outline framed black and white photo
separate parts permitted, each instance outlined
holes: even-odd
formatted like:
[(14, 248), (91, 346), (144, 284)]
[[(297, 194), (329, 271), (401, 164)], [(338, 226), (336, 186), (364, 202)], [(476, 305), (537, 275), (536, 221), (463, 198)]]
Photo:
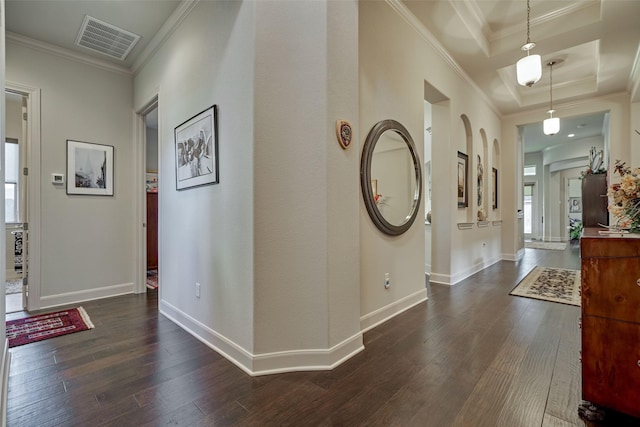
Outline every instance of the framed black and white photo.
[(458, 207), (468, 207), (468, 163), (468, 155), (458, 151), (457, 176), (457, 199)]
[(218, 158), (217, 111), (217, 105), (213, 106), (192, 117), (175, 128), (175, 154), (176, 176), (176, 189), (181, 190), (204, 185), (219, 183)]
[(492, 200), (492, 208), (497, 210), (498, 206), (498, 171), (496, 168), (492, 168), (492, 179), (493, 183)]
[(112, 146), (71, 140), (67, 140), (67, 194), (72, 195), (96, 195), (113, 196), (114, 192), (114, 147)]
[(581, 197), (570, 197), (569, 200), (569, 212), (572, 213), (581, 213), (582, 211), (582, 206)]

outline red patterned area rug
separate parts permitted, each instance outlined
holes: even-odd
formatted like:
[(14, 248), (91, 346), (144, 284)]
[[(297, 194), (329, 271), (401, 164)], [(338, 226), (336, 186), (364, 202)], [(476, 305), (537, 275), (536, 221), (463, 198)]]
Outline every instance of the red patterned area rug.
[(581, 284), (581, 272), (577, 270), (542, 267), (536, 267), (509, 293), (513, 295), (578, 306), (581, 305), (579, 289)]
[(154, 290), (158, 289), (158, 270), (148, 270), (147, 273), (146, 284), (147, 288)]
[(25, 318), (8, 321), (6, 323), (6, 332), (10, 348), (26, 344), (72, 333), (95, 328), (83, 307), (76, 308), (50, 313), (42, 314)]

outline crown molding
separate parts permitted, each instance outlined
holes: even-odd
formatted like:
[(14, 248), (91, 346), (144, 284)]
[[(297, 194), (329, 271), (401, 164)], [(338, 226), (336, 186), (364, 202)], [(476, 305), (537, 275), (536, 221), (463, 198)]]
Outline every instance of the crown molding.
[[(569, 110), (582, 107), (586, 105), (591, 106), (600, 102), (614, 102), (624, 101), (625, 98), (629, 100), (630, 94), (627, 92), (615, 92), (617, 93), (607, 94), (595, 97), (589, 97), (572, 101), (562, 103), (554, 104), (555, 110), (560, 113), (564, 110)], [(518, 119), (525, 116), (530, 121), (532, 113), (537, 114), (542, 114), (539, 107), (532, 107), (509, 114), (505, 114), (503, 117), (504, 120), (509, 120)], [(562, 115), (558, 114), (558, 117), (562, 119)]]
[(41, 41), (6, 31), (5, 35), (6, 41), (12, 43), (57, 56), (69, 60), (89, 65), (93, 67), (112, 72), (127, 75), (132, 75), (131, 71), (125, 67), (117, 65), (95, 58), (81, 54)]
[(153, 56), (162, 46), (166, 41), (175, 31), (180, 24), (189, 14), (199, 1), (200, 0), (183, 0), (154, 36), (134, 62), (132, 68), (133, 75), (137, 73)]
[(465, 1), (449, 0), (449, 3), (463, 23), (484, 54), (488, 57), (490, 56), (490, 45), (487, 32), (488, 24), (482, 15), (482, 13), (476, 1), (464, 0)]
[(408, 10), (401, 0), (385, 0), (387, 4), (417, 32), (436, 52), (457, 75), (468, 83), (479, 95), (497, 116), (501, 118), (502, 114), (487, 95), (482, 90), (468, 75), (459, 65), (432, 33), (425, 27), (423, 23), (418, 20), (413, 13)]
[(631, 102), (640, 102), (640, 46), (639, 46), (635, 56), (634, 60), (630, 74), (627, 89), (631, 95)]
[[(553, 11), (530, 19), (530, 25), (532, 29), (543, 24), (551, 22), (560, 19), (568, 19), (573, 15), (583, 10), (586, 10), (593, 7), (601, 8), (601, 1), (597, 0), (595, 1), (587, 1), (579, 3), (574, 3), (562, 8)], [(517, 24), (492, 33), (489, 37), (489, 41), (493, 42), (497, 40), (511, 37), (522, 34), (522, 23)]]

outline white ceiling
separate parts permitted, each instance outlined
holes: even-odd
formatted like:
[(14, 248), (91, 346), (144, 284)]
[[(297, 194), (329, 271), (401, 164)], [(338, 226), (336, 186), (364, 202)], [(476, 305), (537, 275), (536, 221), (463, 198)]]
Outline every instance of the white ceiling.
[[(543, 148), (603, 134), (604, 113), (577, 118), (562, 117), (562, 104), (614, 93), (626, 92), (631, 94), (634, 102), (640, 101), (640, 0), (530, 0), (530, 39), (537, 44), (531, 54), (541, 54), (543, 66), (543, 78), (531, 88), (518, 85), (515, 72), (515, 62), (526, 54), (520, 49), (527, 39), (527, 4), (525, 0), (401, 0), (402, 4), (415, 16), (442, 45), (468, 77), (481, 89), (501, 114), (506, 115), (532, 109), (540, 109), (546, 112), (549, 108), (549, 67), (545, 66), (550, 60), (561, 59), (563, 63), (553, 67), (553, 107), (557, 110), (555, 117), (561, 117), (561, 132), (554, 136), (545, 136), (540, 122), (525, 126), (525, 144), (527, 152), (539, 151)], [(566, 137), (570, 133), (576, 134), (573, 138)]]
[[(136, 60), (142, 54), (149, 43), (181, 2), (177, 0), (6, 0), (5, 4), (7, 32), (38, 41), (82, 55), (100, 59), (132, 71)], [(141, 39), (124, 61), (117, 60), (74, 44), (86, 14), (95, 18), (141, 36)]]
[[(629, 92), (635, 101), (640, 101), (640, 66), (638, 52), (640, 45), (640, 0), (531, 0), (531, 40), (538, 44), (531, 52), (542, 55), (543, 64), (552, 59), (563, 59), (563, 63), (553, 69), (553, 90), (554, 106), (563, 122), (561, 133), (551, 138), (534, 131), (541, 124), (532, 124), (533, 130), (526, 129), (528, 151), (535, 147), (568, 142), (565, 131), (579, 123), (600, 126), (601, 134), (602, 116), (584, 117), (569, 126), (561, 111), (561, 104), (612, 93)], [(387, 0), (412, 13), (445, 48), (464, 73), (482, 90), (498, 112), (505, 115), (528, 109), (548, 109), (549, 96), (548, 67), (543, 67), (543, 78), (531, 88), (519, 86), (516, 81), (515, 62), (524, 55), (520, 47), (526, 40), (526, 0)], [(134, 73), (147, 46), (167, 21), (174, 17), (184, 5), (193, 1), (161, 0), (6, 0), (6, 26), (9, 37), (43, 42), (47, 45), (105, 61)], [(74, 45), (75, 39), (86, 14), (141, 36), (141, 40), (125, 61), (119, 61)]]

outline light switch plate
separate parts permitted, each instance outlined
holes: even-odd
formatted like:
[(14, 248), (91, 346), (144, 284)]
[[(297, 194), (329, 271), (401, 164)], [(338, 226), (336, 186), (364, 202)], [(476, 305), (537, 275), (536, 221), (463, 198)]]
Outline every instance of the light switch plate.
[(60, 185), (64, 184), (65, 181), (64, 174), (56, 173), (52, 173), (51, 176), (51, 180), (52, 184), (56, 185)]

